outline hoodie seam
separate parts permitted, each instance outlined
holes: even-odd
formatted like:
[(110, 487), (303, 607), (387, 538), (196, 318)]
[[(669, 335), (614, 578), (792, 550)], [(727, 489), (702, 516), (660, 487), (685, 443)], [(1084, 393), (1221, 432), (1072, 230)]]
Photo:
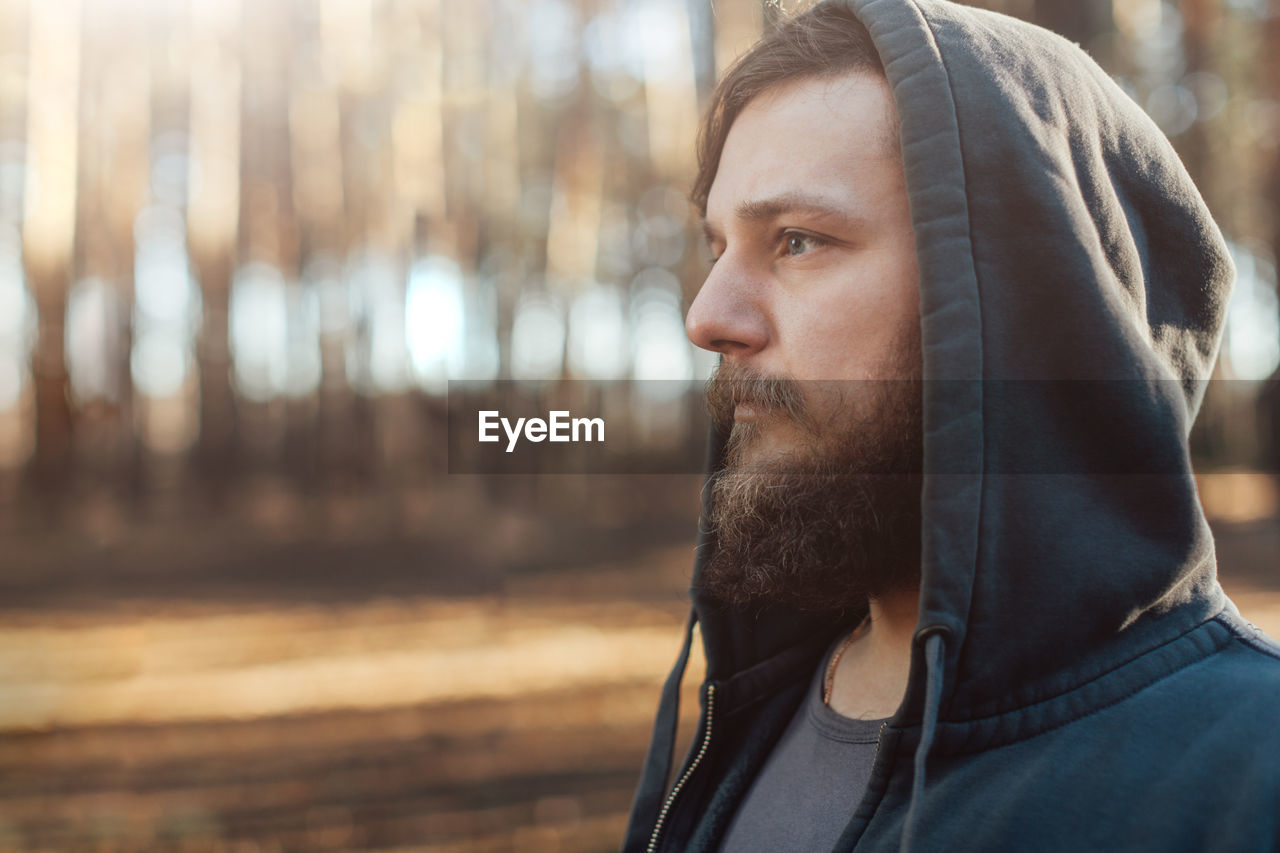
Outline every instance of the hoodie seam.
[[(1241, 643), (1251, 649), (1275, 660), (1280, 660), (1280, 651), (1255, 636), (1242, 635), (1236, 627), (1218, 617), (1213, 617), (1232, 632), (1232, 639)], [(1252, 623), (1248, 623), (1252, 627)]]
[[(1021, 743), (1048, 734), (1066, 726), (1079, 722), (1126, 701), (1146, 689), (1175, 674), (1179, 669), (1164, 674), (1150, 682), (1133, 688), (1110, 701), (1092, 708), (1078, 715), (1061, 720), (1039, 730), (1020, 736), (1016, 736), (997, 745), (984, 744), (978, 748), (945, 752), (949, 756), (960, 756), (977, 754)], [(1214, 655), (1222, 650), (1216, 649)]]
[(1251, 638), (1236, 636), (1232, 638), (1253, 650), (1275, 660), (1280, 661), (1280, 654), (1263, 644), (1258, 642)]
[[(1006, 715), (1025, 711), (1058, 700), (1101, 680), (1136, 662), (1149, 655), (1180, 641), (1213, 622), (1222, 623), (1219, 617), (1222, 611), (1220, 610), (1203, 621), (1153, 647), (1140, 651), (1119, 661), (1113, 666), (1099, 672), (1080, 683), (1027, 703), (1003, 710), (977, 716), (948, 721), (955, 724), (978, 723), (999, 718)], [(1225, 646), (1224, 642), (1215, 652)], [(1229, 630), (1229, 626), (1223, 625)]]
[[(978, 323), (977, 331), (978, 401), (974, 411), (978, 422), (980, 463), (977, 470), (977, 507), (975, 511), (974, 547), (971, 559), (970, 581), (964, 617), (960, 623), (964, 629), (963, 637), (953, 650), (949, 650), (957, 670), (966, 642), (974, 605), (985, 503), (985, 394), (981, 379), (985, 371), (984, 325), (981, 295), (981, 287), (975, 250), (975, 224), (970, 212), (972, 208), (971, 189), (964, 152), (963, 136), (954, 81), (948, 61), (941, 48), (933, 22), (916, 0), (911, 0), (910, 4), (922, 22), (939, 61), (946, 84), (959, 162), (960, 189), (965, 201), (965, 244), (972, 276), (972, 304)], [(944, 680), (952, 685), (944, 701), (943, 708), (950, 707), (957, 678)]]
[[(939, 755), (954, 756), (971, 755), (1005, 747), (1031, 740), (1069, 725), (1079, 722), (1124, 702), (1151, 687), (1191, 666), (1197, 665), (1222, 652), (1237, 636), (1231, 636), (1226, 638), (1208, 653), (1196, 659), (1187, 661), (1176, 667), (1145, 682), (1135, 686), (1109, 700), (1090, 708), (1075, 716), (1071, 716), (1048, 725), (1041, 729), (994, 744), (987, 742), (976, 748), (945, 751)], [(1017, 710), (1021, 711), (1042, 703), (1038, 702)], [(990, 717), (978, 719), (993, 719)]]
[[(973, 275), (973, 302), (978, 321), (977, 335), (978, 387), (979, 398), (976, 411), (981, 439), (979, 444), (980, 462), (977, 471), (978, 502), (976, 510), (972, 567), (963, 624), (965, 632), (953, 652), (956, 670), (966, 643), (973, 610), (980, 564), (978, 557), (982, 550), (982, 534), (985, 506), (985, 389), (981, 380), (985, 374), (985, 328), (981, 294), (981, 284), (975, 250), (974, 218), (970, 214), (972, 203), (963, 136), (954, 81), (947, 59), (940, 47), (933, 23), (916, 2), (912, 0), (926, 27), (937, 51), (947, 85), (954, 123), (962, 186), (965, 202), (967, 252)], [(952, 687), (947, 696), (947, 707), (951, 703), (957, 678), (952, 678)]]

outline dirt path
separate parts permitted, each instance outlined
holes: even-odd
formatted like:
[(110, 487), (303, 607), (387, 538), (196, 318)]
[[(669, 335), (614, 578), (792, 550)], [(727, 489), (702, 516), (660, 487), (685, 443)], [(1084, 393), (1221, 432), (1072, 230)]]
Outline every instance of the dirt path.
[[(649, 730), (659, 685), (677, 651), (691, 551), (682, 545), (659, 548), (632, 560), (509, 581), (500, 592), (478, 595), (381, 597), (343, 603), (236, 600), (120, 603), (102, 610), (44, 608), (9, 612), (0, 627), (0, 851), (463, 851), (604, 851), (616, 848)], [(1264, 583), (1269, 573), (1253, 571), (1225, 579), (1228, 591), (1247, 618), (1280, 637), (1280, 590)], [(1221, 553), (1259, 548), (1255, 538), (1221, 540)]]

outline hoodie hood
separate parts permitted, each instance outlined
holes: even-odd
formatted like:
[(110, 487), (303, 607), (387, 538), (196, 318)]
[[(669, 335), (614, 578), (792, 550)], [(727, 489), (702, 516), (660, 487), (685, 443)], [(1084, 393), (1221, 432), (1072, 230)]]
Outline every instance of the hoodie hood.
[[(1052, 33), (1006, 16), (935, 0), (842, 0), (870, 31), (898, 106), (905, 173), (917, 245), (924, 372), (924, 471), (920, 616), (907, 696), (892, 724), (919, 723), (925, 701), (926, 669), (941, 679), (931, 703), (944, 723), (990, 716), (1065, 693), (1203, 623), (1227, 603), (1217, 584), (1212, 539), (1198, 502), (1186, 440), (1216, 358), (1233, 271), (1226, 243), (1172, 147), (1144, 112), (1078, 47)], [(692, 594), (707, 656), (708, 681), (727, 679), (791, 649), (821, 647), (852, 616), (801, 613), (778, 607), (749, 612), (731, 610), (697, 591), (700, 572), (714, 546), (705, 511)], [(936, 662), (924, 665), (924, 637), (941, 636)], [(724, 435), (711, 439), (711, 471), (721, 466)]]

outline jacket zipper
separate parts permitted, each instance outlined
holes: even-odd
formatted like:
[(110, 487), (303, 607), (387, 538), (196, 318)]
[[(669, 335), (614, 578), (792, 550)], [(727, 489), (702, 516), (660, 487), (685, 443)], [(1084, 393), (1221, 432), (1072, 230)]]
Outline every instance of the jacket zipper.
[[(878, 731), (875, 751), (873, 755), (873, 767), (879, 763), (879, 757), (883, 741), (884, 734), (890, 721), (886, 720), (881, 723)], [(862, 832), (860, 833), (858, 839), (856, 839), (852, 847), (847, 849), (851, 851), (857, 848), (861, 839)], [(864, 792), (864, 798), (870, 792)]]
[(679, 779), (673, 786), (660, 811), (648, 844), (647, 853), (655, 853), (667, 818), (676, 798), (700, 763), (707, 751), (711, 736), (714, 707), (714, 697), (715, 685), (708, 685), (705, 720), (703, 728), (703, 735), (700, 746), (689, 765)]

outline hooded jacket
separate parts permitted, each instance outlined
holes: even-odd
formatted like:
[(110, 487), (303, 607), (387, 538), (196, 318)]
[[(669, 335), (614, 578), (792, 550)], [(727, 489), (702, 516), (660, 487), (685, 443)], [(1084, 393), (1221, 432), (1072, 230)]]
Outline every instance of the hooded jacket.
[[(1217, 583), (1213, 541), (1196, 493), (1186, 441), (1217, 354), (1233, 269), (1225, 241), (1171, 146), (1151, 121), (1081, 49), (1054, 34), (1012, 18), (939, 0), (843, 0), (871, 33), (896, 101), (920, 278), (924, 409), (921, 594), (908, 685), (901, 707), (882, 729), (870, 782), (836, 850), (1280, 851), (1280, 647), (1240, 617)], [(727, 608), (698, 590), (699, 573), (714, 545), (704, 503), (691, 615), (681, 656), (665, 686), (625, 842), (625, 851), (714, 851), (753, 779), (801, 700), (819, 658), (838, 631), (863, 615), (800, 613), (778, 606), (748, 613)], [(671, 776), (679, 688), (695, 622), (707, 657), (700, 723), (684, 765)], [(712, 432), (710, 469), (719, 468), (725, 435)]]

